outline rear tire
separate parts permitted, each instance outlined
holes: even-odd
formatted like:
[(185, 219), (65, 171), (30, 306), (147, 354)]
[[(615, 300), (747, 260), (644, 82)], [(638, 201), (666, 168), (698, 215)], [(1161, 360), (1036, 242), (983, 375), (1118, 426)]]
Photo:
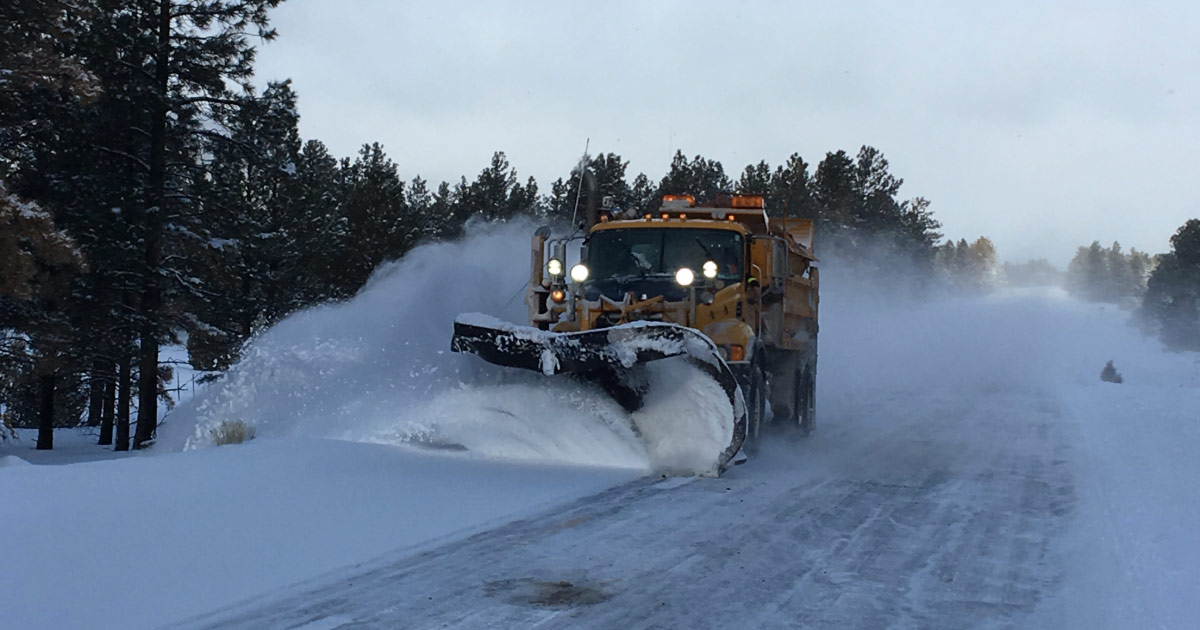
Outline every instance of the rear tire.
[(751, 371), (748, 386), (745, 392), (746, 414), (746, 436), (744, 444), (748, 451), (755, 452), (759, 447), (763, 425), (763, 418), (765, 414), (766, 396), (766, 380), (761, 368), (756, 366)]
[(799, 427), (804, 435), (809, 435), (816, 429), (815, 381), (815, 366), (809, 365), (800, 370), (796, 391), (796, 408), (798, 412)]

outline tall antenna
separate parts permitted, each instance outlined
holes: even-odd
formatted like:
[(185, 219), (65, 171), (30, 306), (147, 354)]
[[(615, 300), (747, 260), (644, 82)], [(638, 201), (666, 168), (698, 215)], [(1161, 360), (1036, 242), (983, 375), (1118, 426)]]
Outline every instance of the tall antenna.
[(579, 174), (579, 183), (577, 187), (577, 192), (571, 222), (572, 229), (576, 229), (576, 218), (585, 174), (583, 170), (587, 168), (588, 152), (590, 145), (590, 136), (585, 141), (585, 151), (578, 166)]

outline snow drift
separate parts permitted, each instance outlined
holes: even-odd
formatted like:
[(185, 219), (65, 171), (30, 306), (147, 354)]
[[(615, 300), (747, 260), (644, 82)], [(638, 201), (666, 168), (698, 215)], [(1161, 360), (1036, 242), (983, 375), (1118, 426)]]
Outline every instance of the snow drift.
[[(729, 433), (710, 450), (705, 444), (730, 421), (729, 403), (709, 408), (702, 404), (718, 386), (703, 372), (667, 361), (648, 367), (653, 382), (669, 372), (676, 394), (648, 395), (646, 407), (632, 416), (597, 388), (567, 375), (547, 377), (489, 365), (475, 357), (455, 354), (448, 350), (456, 315), (477, 311), (521, 324), (528, 318), (523, 298), (528, 276), (530, 223), (478, 227), (461, 242), (424, 245), (412, 251), (403, 260), (382, 265), (354, 300), (324, 305), (293, 314), (246, 345), (240, 362), (218, 382), (166, 418), (160, 430), (160, 447), (184, 451), (211, 445), (210, 431), (222, 422), (237, 420), (253, 425), (259, 437), (312, 437), (419, 446), (472, 453), (493, 458), (690, 472), (710, 471)], [(693, 425), (689, 436), (678, 435), (681, 415)], [(670, 431), (655, 424), (671, 422)]]

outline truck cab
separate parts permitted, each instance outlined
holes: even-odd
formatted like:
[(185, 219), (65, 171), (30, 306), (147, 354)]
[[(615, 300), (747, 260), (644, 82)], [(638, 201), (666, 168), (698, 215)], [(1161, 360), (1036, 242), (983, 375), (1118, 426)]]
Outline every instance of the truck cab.
[(756, 438), (759, 419), (768, 400), (777, 420), (799, 424), (806, 432), (813, 428), (819, 274), (813, 249), (812, 219), (769, 218), (762, 195), (722, 195), (710, 204), (698, 205), (691, 195), (666, 195), (658, 212), (635, 216), (603, 208), (581, 236), (551, 239), (548, 230), (539, 230), (532, 241), (533, 267), (526, 299), (532, 326), (555, 333), (579, 332), (644, 321), (669, 323), (695, 329), (710, 338), (738, 378), (750, 410), (749, 438)]

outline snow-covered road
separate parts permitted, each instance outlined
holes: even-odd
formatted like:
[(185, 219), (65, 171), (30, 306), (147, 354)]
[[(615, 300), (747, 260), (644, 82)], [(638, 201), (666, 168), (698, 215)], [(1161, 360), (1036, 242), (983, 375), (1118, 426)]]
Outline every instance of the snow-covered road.
[[(821, 428), (814, 438), (771, 441), (757, 458), (717, 479), (644, 479), (415, 555), (400, 554), (189, 621), (186, 628), (613, 628), (737, 627), (918, 628), (1187, 628), (1200, 626), (1200, 614), (1187, 603), (1200, 583), (1195, 534), (1200, 512), (1188, 497), (1197, 469), (1190, 455), (1200, 437), (1192, 423), (1200, 404), (1196, 364), (1190, 356), (1165, 354), (1123, 323), (1124, 315), (1107, 308), (1077, 304), (1052, 295), (1011, 295), (994, 299), (841, 311), (846, 317), (827, 321), (822, 355)], [(1126, 385), (1101, 384), (1096, 377), (1105, 360), (1115, 357), (1126, 372)]]
[(907, 627), (1060, 627), (1061, 619), (1036, 617), (1038, 604), (1062, 582), (1064, 568), (1051, 543), (1065, 529), (1075, 504), (1075, 483), (1060, 404), (1050, 392), (997, 389), (985, 398), (945, 391), (863, 398), (839, 409), (817, 439), (772, 444), (759, 458), (717, 479), (644, 480), (415, 556), (383, 560), (368, 569), (331, 578), (282, 595), (200, 619), (186, 627), (249, 628), (496, 628)]

